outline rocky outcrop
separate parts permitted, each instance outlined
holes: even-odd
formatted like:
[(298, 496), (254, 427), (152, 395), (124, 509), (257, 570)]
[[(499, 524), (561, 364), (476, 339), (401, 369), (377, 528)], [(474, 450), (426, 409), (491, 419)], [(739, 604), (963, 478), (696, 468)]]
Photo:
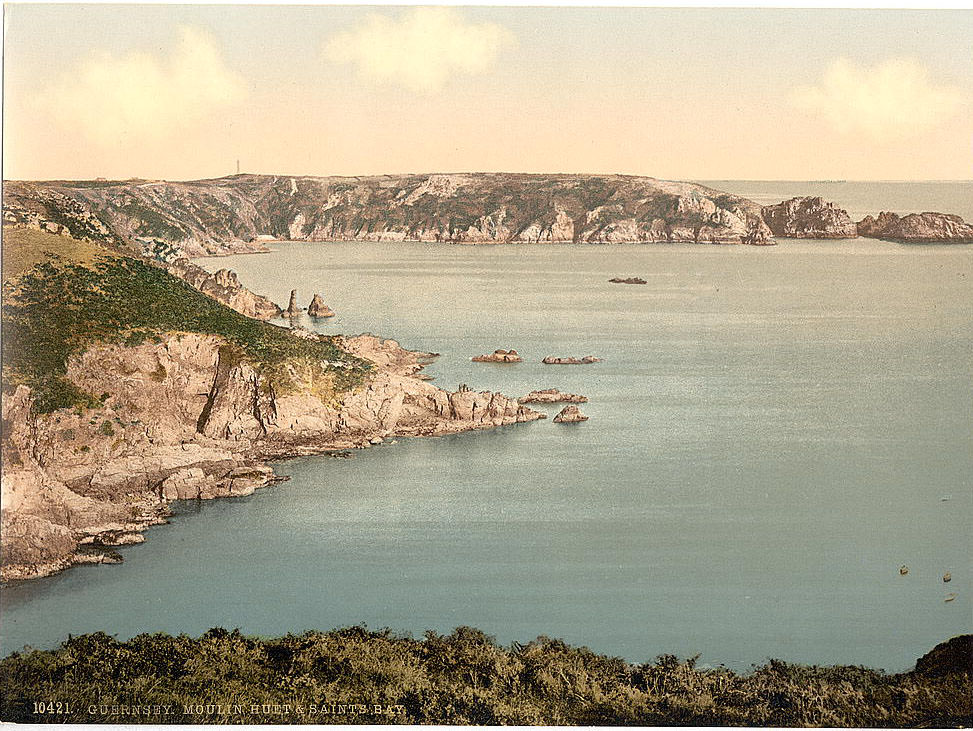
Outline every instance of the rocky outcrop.
[(492, 354), (478, 355), (471, 358), (472, 362), (514, 363), (523, 361), (517, 350), (511, 350), (497, 349)]
[(433, 355), (403, 350), (397, 343), (366, 335), (338, 340), (344, 350), (372, 361), (376, 366), (364, 385), (344, 394), (340, 401), (327, 396), (330, 376), (312, 363), (287, 363), (290, 386), (284, 393), (216, 335), (174, 334), (133, 347), (116, 344), (94, 345), (69, 361), (66, 379), (88, 392), (102, 394), (100, 407), (35, 414), (31, 407), (31, 392), (25, 385), (3, 396), (2, 578), (40, 577), (76, 563), (105, 559), (98, 547), (133, 541), (146, 526), (164, 521), (170, 500), (246, 495), (274, 480), (263, 459), (365, 447), (394, 435), (438, 435), (530, 421), (544, 416), (501, 394), (464, 389), (451, 394), (421, 379), (419, 372)]
[(562, 357), (548, 356), (543, 359), (542, 363), (550, 365), (552, 364), (559, 365), (590, 364), (600, 362), (601, 359), (594, 356), (589, 355), (581, 358), (571, 357)]
[(307, 309), (308, 315), (314, 318), (328, 318), (333, 317), (337, 314), (329, 308), (325, 303), (321, 295), (316, 293), (313, 297), (312, 300)]
[(857, 236), (857, 228), (846, 211), (819, 197), (796, 197), (778, 204), (762, 207), (762, 218), (774, 236), (789, 238), (805, 238), (822, 239), (853, 238)]
[(246, 175), (190, 182), (147, 181), (11, 182), (5, 185), (5, 210), (9, 208), (10, 220), (29, 225), (57, 225), (69, 220), (71, 235), (122, 242), (160, 259), (266, 250), (261, 239), (307, 240), (440, 241), (457, 243), (674, 242), (734, 244), (766, 244), (772, 240), (757, 203), (696, 184), (623, 175), (548, 175), (475, 173), (471, 174), (396, 175), (361, 177), (309, 177)]
[(556, 388), (549, 388), (551, 389), (536, 390), (519, 399), (519, 403), (584, 403), (589, 400), (586, 396), (561, 392)]
[(302, 312), (302, 308), (297, 303), (297, 289), (292, 289), (290, 295), (287, 309), (283, 311), (284, 316), (291, 318), (297, 317)]
[(881, 212), (877, 219), (869, 215), (857, 224), (858, 235), (868, 237), (910, 243), (973, 243), (973, 224), (966, 223), (960, 216), (933, 212), (916, 213), (902, 216), (889, 212)]
[(930, 677), (940, 677), (953, 674), (962, 674), (973, 675), (973, 635), (966, 634), (954, 637), (945, 642), (941, 643), (917, 660), (914, 674)]
[(582, 413), (578, 407), (573, 405), (570, 405), (563, 408), (553, 419), (554, 423), (580, 423), (588, 420), (588, 417)]
[(639, 277), (632, 277), (624, 278), (617, 277), (609, 279), (609, 283), (624, 284), (645, 285), (647, 281)]
[(224, 268), (212, 273), (182, 257), (167, 265), (165, 269), (187, 282), (200, 291), (246, 316), (262, 320), (267, 320), (281, 316), (282, 310), (268, 298), (254, 293), (241, 285), (235, 272)]

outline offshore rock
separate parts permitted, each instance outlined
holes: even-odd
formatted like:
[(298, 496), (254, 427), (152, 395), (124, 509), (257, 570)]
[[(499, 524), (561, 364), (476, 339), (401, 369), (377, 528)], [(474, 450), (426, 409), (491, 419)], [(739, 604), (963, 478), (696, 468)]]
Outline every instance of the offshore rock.
[(561, 392), (556, 388), (549, 388), (551, 389), (536, 390), (519, 399), (519, 403), (584, 403), (589, 400), (586, 396)]
[(475, 356), (470, 359), (474, 362), (514, 363), (517, 362), (522, 362), (522, 359), (516, 350), (509, 350), (497, 349), (492, 354)]
[(772, 206), (765, 206), (762, 211), (763, 220), (775, 236), (790, 238), (813, 238), (818, 239), (841, 238), (853, 238), (857, 236), (857, 227), (845, 210), (839, 208), (833, 203), (824, 201), (821, 197), (811, 197), (796, 197)]
[(601, 359), (591, 355), (588, 355), (581, 358), (571, 357), (562, 357), (548, 356), (543, 359), (541, 363), (548, 364), (561, 365), (590, 364), (600, 362)]
[(321, 295), (316, 293), (313, 297), (312, 300), (307, 309), (308, 315), (315, 318), (328, 318), (333, 317), (337, 314), (329, 308), (325, 303)]
[(967, 223), (958, 215), (931, 212), (917, 213), (902, 216), (889, 212), (882, 212), (876, 219), (869, 215), (857, 224), (858, 234), (862, 236), (901, 242), (930, 243), (973, 243), (973, 225)]
[(635, 277), (623, 278), (616, 277), (609, 280), (610, 283), (624, 284), (643, 285), (647, 284), (646, 280), (639, 277)]
[(290, 295), (288, 306), (283, 314), (290, 318), (296, 317), (302, 312), (302, 308), (297, 305), (297, 290), (292, 288)]
[(570, 405), (563, 408), (553, 419), (554, 423), (577, 423), (587, 421), (588, 417), (582, 413), (577, 406)]

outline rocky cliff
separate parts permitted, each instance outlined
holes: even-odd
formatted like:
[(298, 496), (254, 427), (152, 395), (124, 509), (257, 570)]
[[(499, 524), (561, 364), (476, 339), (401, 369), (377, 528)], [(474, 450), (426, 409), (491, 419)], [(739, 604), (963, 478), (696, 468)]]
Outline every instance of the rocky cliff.
[(857, 228), (846, 211), (819, 197), (796, 197), (775, 205), (763, 207), (762, 212), (763, 219), (774, 235), (787, 238), (812, 238), (816, 239), (839, 238), (853, 238), (857, 236)]
[(927, 243), (973, 243), (973, 224), (966, 223), (960, 216), (933, 212), (916, 213), (902, 216), (889, 212), (881, 212), (877, 219), (869, 215), (857, 224), (858, 234), (864, 236), (902, 242)]
[[(59, 236), (15, 229), (4, 241), (2, 440), (2, 511), (0, 515), (0, 576), (5, 579), (41, 576), (80, 562), (118, 560), (107, 547), (140, 541), (143, 528), (164, 521), (170, 500), (201, 499), (247, 494), (274, 478), (262, 459), (370, 446), (392, 436), (434, 435), (519, 423), (544, 417), (501, 394), (461, 389), (454, 394), (427, 383), (419, 371), (432, 355), (405, 351), (397, 343), (370, 336), (343, 338), (277, 327), (242, 315), (204, 296), (158, 266)], [(235, 279), (224, 274), (210, 284), (232, 290)]]
[(353, 177), (312, 177), (244, 175), (201, 181), (8, 182), (5, 220), (103, 241), (129, 241), (159, 259), (264, 250), (261, 240), (407, 240), (463, 243), (628, 242), (767, 243), (771, 234), (762, 221), (759, 204), (696, 184), (622, 175), (547, 175), (478, 173), (462, 174)]
[(3, 395), (3, 446), (2, 575), (3, 579), (40, 577), (78, 562), (106, 560), (105, 546), (141, 541), (140, 532), (149, 525), (165, 521), (169, 500), (247, 495), (274, 478), (262, 459), (370, 446), (393, 436), (437, 435), (531, 421), (543, 416), (498, 393), (468, 391), (448, 392), (416, 377), (426, 355), (408, 352), (393, 342), (366, 335), (342, 340), (343, 349), (376, 364), (367, 382), (329, 403), (318, 396), (313, 368), (291, 364), (298, 385), (283, 394), (253, 366), (235, 356), (221, 337), (196, 334), (171, 334), (134, 347), (117, 344), (96, 344), (70, 360), (67, 378), (80, 388), (103, 395), (99, 407), (38, 413), (33, 407), (31, 388), (21, 385)]

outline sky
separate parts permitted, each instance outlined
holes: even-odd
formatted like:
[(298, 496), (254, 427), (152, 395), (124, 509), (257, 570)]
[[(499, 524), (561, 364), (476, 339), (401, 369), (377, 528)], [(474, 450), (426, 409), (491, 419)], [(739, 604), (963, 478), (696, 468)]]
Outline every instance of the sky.
[(973, 178), (973, 11), (723, 8), (190, 5), (14, 5), (4, 8), (4, 179), (160, 178), (174, 180), (216, 177), (241, 171), (293, 175), (345, 175), (471, 171), (620, 173), (693, 180), (742, 179), (967, 180)]

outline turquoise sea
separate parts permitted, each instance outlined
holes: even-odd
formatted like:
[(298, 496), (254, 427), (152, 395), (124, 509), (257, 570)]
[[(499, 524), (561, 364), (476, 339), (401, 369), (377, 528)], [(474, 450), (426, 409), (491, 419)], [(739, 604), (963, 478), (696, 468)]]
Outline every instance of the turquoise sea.
[[(323, 332), (383, 334), (409, 347), (443, 354), (426, 372), (447, 389), (462, 383), (515, 395), (550, 386), (589, 395), (586, 424), (556, 425), (551, 420), (446, 438), (408, 439), (357, 452), (351, 460), (316, 457), (280, 462), (275, 469), (292, 478), (246, 498), (180, 503), (169, 525), (151, 528), (143, 545), (122, 548), (123, 565), (79, 567), (46, 579), (10, 584), (2, 589), (2, 651), (55, 645), (71, 633), (103, 630), (122, 638), (148, 631), (197, 634), (217, 624), (265, 636), (360, 623), (412, 633), (475, 625), (506, 643), (546, 634), (639, 662), (669, 652), (743, 670), (770, 657), (819, 664), (849, 663), (902, 671), (938, 642), (973, 628), (970, 555), (973, 530), (973, 246), (909, 246), (861, 239), (844, 241), (783, 241), (776, 247), (644, 245), (459, 246), (411, 243), (281, 243), (269, 254), (202, 260), (207, 268), (231, 267), (246, 285), (281, 302), (297, 287), (303, 305), (318, 291), (339, 316), (315, 326)], [(826, 185), (840, 185), (847, 196), (830, 198), (858, 213), (934, 208), (972, 216), (973, 184), (722, 183), (712, 185), (768, 202)], [(526, 360), (514, 365), (471, 363), (471, 355), (515, 347)], [(601, 356), (599, 364), (573, 367), (542, 366), (544, 355)], [(610, 276), (646, 278), (646, 286), (612, 285)]]

